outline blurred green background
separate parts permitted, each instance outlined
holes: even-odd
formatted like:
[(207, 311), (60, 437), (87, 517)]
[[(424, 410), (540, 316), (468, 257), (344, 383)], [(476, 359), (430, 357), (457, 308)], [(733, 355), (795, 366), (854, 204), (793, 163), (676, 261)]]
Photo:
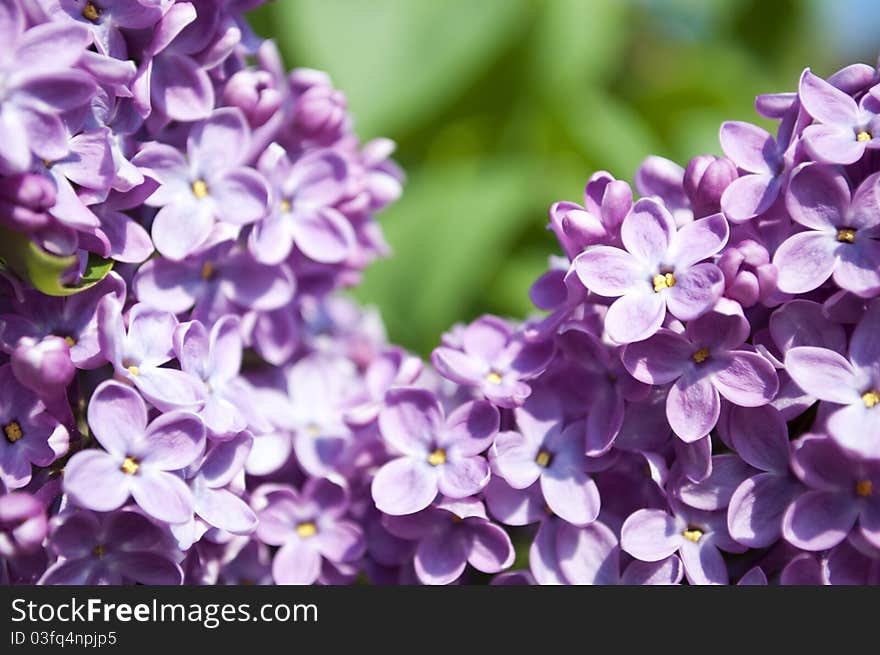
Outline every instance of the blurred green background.
[(427, 355), (450, 324), (488, 312), (525, 318), (532, 310), (526, 291), (558, 249), (546, 227), (548, 205), (561, 198), (581, 202), (584, 182), (600, 168), (630, 182), (638, 164), (651, 153), (684, 163), (703, 152), (718, 154), (718, 125), (726, 119), (747, 120), (771, 127), (753, 112), (755, 94), (795, 89), (802, 68), (809, 66), (824, 77), (852, 60), (874, 63), (880, 46), (880, 17), (875, 0), (277, 0), (250, 15), (257, 32), (278, 41), (288, 65), (325, 69), (348, 97), (360, 137), (389, 136), (399, 144), (395, 157), (409, 175), (403, 199), (379, 216), (394, 255), (372, 265), (354, 296), (380, 308), (392, 341)]

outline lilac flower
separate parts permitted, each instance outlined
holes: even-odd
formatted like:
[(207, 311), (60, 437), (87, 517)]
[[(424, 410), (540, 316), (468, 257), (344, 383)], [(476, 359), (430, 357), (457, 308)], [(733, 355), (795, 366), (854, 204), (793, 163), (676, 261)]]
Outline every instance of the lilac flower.
[(0, 439), (0, 480), (8, 489), (18, 489), (30, 483), (33, 465), (45, 467), (67, 452), (69, 435), (66, 428), (50, 415), (36, 395), (17, 381), (10, 364), (0, 366), (0, 428), (2, 432)]
[(94, 44), (100, 53), (119, 59), (128, 59), (128, 48), (123, 30), (138, 30), (152, 27), (162, 16), (162, 9), (157, 5), (144, 4), (136, 0), (60, 0), (49, 6), (49, 14), (54, 20), (66, 18), (86, 26), (91, 31)]
[(643, 509), (636, 512), (627, 519), (622, 528), (620, 544), (623, 550), (637, 559), (646, 562), (658, 562), (677, 552), (680, 556), (686, 578), (690, 584), (729, 584), (729, 576), (726, 564), (720, 551), (733, 552), (742, 552), (746, 549), (733, 541), (727, 533), (725, 512), (709, 512), (693, 509), (679, 503), (672, 503), (670, 512), (659, 509)]
[(46, 536), (48, 527), (45, 508), (41, 502), (32, 495), (22, 492), (14, 492), (0, 496), (0, 557), (11, 558), (23, 553), (33, 552), (39, 548)]
[(880, 389), (880, 343), (876, 337), (880, 326), (880, 303), (874, 301), (853, 332), (849, 347), (849, 360), (831, 349), (811, 346), (792, 347), (785, 355), (785, 366), (795, 383), (812, 396), (833, 404), (828, 420), (828, 429), (833, 438), (844, 448), (867, 458), (880, 458)]
[(524, 380), (536, 376), (548, 363), (553, 353), (553, 342), (547, 341), (530, 343), (517, 333), (503, 320), (490, 316), (483, 316), (472, 323), (463, 331), (461, 350), (442, 346), (434, 350), (431, 358), (435, 368), (443, 376), (461, 385), (477, 387), (488, 400), (497, 406), (511, 408), (521, 405), (532, 391)]
[(280, 547), (272, 562), (272, 574), (276, 584), (312, 584), (318, 579), (323, 560), (341, 563), (357, 560), (364, 551), (363, 533), (358, 525), (344, 518), (348, 508), (348, 493), (344, 488), (324, 478), (311, 478), (299, 493), (289, 488), (280, 488), (267, 493), (266, 506), (258, 511), (259, 521), (257, 536), (267, 544)]
[(817, 288), (831, 276), (840, 287), (866, 297), (875, 295), (880, 289), (880, 240), (880, 204), (877, 197), (877, 186), (880, 181), (880, 174), (875, 174), (865, 179), (852, 196), (845, 177), (839, 171), (827, 166), (813, 164), (801, 167), (793, 177), (786, 198), (786, 205), (793, 220), (809, 229), (795, 234), (780, 245), (773, 260), (779, 271), (778, 288), (788, 293), (803, 293)]
[(148, 205), (161, 208), (153, 221), (152, 236), (157, 250), (168, 259), (182, 260), (207, 242), (216, 220), (238, 226), (253, 222), (265, 216), (269, 192), (267, 183), (256, 171), (241, 165), (242, 156), (247, 150), (250, 137), (248, 126), (240, 111), (231, 107), (215, 110), (210, 118), (197, 124), (191, 131), (187, 140), (186, 156), (171, 146), (157, 143), (146, 145), (131, 161), (158, 180), (161, 186), (146, 201)]
[(599, 513), (600, 497), (595, 483), (587, 472), (587, 459), (584, 454), (583, 423), (563, 424), (558, 413), (558, 404), (548, 399), (537, 397), (525, 407), (516, 410), (516, 419), (519, 432), (503, 432), (496, 438), (491, 450), (492, 469), (515, 489), (524, 489), (539, 481), (545, 501), (552, 511), (565, 520), (576, 525), (585, 525), (595, 520)]
[(488, 463), (480, 454), (489, 447), (499, 428), (499, 416), (496, 408), (485, 401), (467, 403), (457, 408), (447, 418), (436, 396), (426, 390), (411, 389), (391, 390), (386, 397), (386, 408), (379, 414), (379, 426), (382, 436), (392, 451), (400, 455), (380, 468), (372, 483), (372, 495), (378, 509), (388, 514), (399, 515), (413, 514), (427, 507), (439, 492), (453, 499), (465, 498), (476, 493), (487, 485), (490, 475)]
[(666, 209), (655, 200), (643, 199), (636, 203), (621, 225), (621, 239), (626, 250), (605, 246), (596, 246), (579, 255), (574, 263), (578, 276), (586, 287), (599, 295), (618, 298), (609, 308), (605, 321), (605, 328), (610, 338), (619, 343), (629, 343), (645, 339), (655, 333), (665, 320), (667, 306), (672, 314), (682, 320), (690, 320), (708, 311), (719, 298), (723, 289), (723, 277), (720, 270), (712, 263), (698, 263), (718, 252), (728, 240), (728, 226), (723, 217), (718, 214), (695, 221), (677, 231), (672, 217)]
[(106, 381), (96, 390), (89, 405), (88, 422), (93, 435), (106, 451), (93, 449), (79, 452), (70, 459), (65, 470), (64, 489), (78, 505), (98, 511), (109, 511), (119, 508), (131, 497), (151, 516), (169, 523), (180, 523), (190, 519), (193, 509), (193, 497), (185, 483), (172, 472), (185, 468), (201, 455), (205, 445), (205, 426), (196, 415), (183, 411), (166, 412), (148, 424), (147, 406), (136, 391), (115, 381)]
[(20, 339), (11, 359), (12, 369), (18, 381), (39, 395), (46, 397), (56, 396), (65, 391), (75, 374), (75, 367), (70, 357), (70, 348), (63, 338), (51, 335), (39, 342), (27, 336)]
[(786, 540), (798, 547), (811, 551), (825, 550), (842, 542), (858, 522), (858, 534), (876, 548), (880, 548), (880, 494), (876, 493), (880, 485), (880, 462), (861, 458), (848, 453), (832, 441), (817, 435), (808, 435), (796, 447), (793, 457), (793, 467), (798, 476), (810, 489), (791, 503), (783, 518), (782, 530)]
[(866, 93), (858, 104), (849, 95), (813, 74), (809, 69), (805, 69), (800, 80), (798, 96), (805, 110), (818, 122), (805, 128), (803, 132), (803, 139), (809, 151), (819, 162), (835, 164), (851, 164), (862, 158), (866, 149), (877, 149), (880, 145), (880, 99), (871, 92)]
[(117, 375), (135, 385), (151, 403), (164, 410), (179, 407), (200, 408), (205, 400), (205, 391), (198, 379), (183, 371), (161, 367), (173, 358), (173, 335), (178, 323), (173, 314), (153, 309), (142, 303), (134, 305), (128, 312), (128, 329), (124, 324), (120, 306), (117, 300), (111, 296), (107, 296), (97, 305), (99, 340), (103, 354), (113, 366)]
[(413, 515), (405, 516), (387, 516), (384, 520), (386, 526), (391, 532), (399, 537), (417, 542), (414, 558), (415, 572), (421, 582), (432, 585), (443, 585), (455, 582), (463, 574), (467, 564), (485, 573), (497, 573), (511, 566), (515, 555), (510, 538), (504, 530), (489, 520), (482, 503), (474, 498), (456, 500), (441, 498), (439, 502)]
[(768, 403), (778, 391), (778, 379), (773, 365), (759, 354), (739, 348), (748, 332), (748, 325), (741, 316), (713, 312), (689, 323), (683, 335), (664, 328), (646, 341), (628, 345), (622, 355), (625, 366), (636, 379), (649, 384), (674, 384), (669, 390), (666, 403), (667, 418), (675, 433), (686, 442), (693, 442), (707, 435), (717, 423), (721, 406), (720, 397), (743, 407), (757, 407)]
[(53, 523), (50, 544), (60, 558), (47, 570), (38, 583), (45, 585), (77, 585), (121, 584), (127, 580), (144, 584), (175, 585), (182, 582), (183, 574), (166, 545), (167, 541), (161, 529), (144, 516), (133, 511), (122, 511), (101, 515), (84, 510), (77, 510), (58, 517)]

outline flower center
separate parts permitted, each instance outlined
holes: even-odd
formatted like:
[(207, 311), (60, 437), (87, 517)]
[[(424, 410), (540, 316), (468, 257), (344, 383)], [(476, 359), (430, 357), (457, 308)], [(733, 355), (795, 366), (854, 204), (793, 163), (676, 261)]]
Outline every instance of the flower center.
[(92, 551), (99, 559), (103, 558), (103, 557), (105, 553), (105, 549), (103, 545), (98, 545), (94, 547)]
[(699, 542), (703, 535), (703, 531), (696, 527), (690, 526), (682, 533), (685, 538), (695, 543)]
[(490, 383), (496, 385), (500, 385), (503, 379), (501, 374), (493, 370), (486, 376), (486, 380)]
[(427, 459), (428, 463), (434, 466), (445, 464), (446, 460), (446, 452), (442, 449), (438, 448), (429, 455)]
[(708, 358), (710, 353), (708, 348), (704, 347), (696, 351), (692, 356), (693, 361), (697, 363), (702, 363)]
[(667, 288), (673, 287), (676, 283), (676, 279), (672, 273), (661, 273), (654, 276), (652, 280), (655, 293), (658, 293)]
[(23, 431), (18, 421), (16, 420), (12, 420), (3, 426), (3, 430), (6, 438), (9, 443), (15, 443), (23, 437)]
[(296, 528), (296, 532), (299, 537), (305, 539), (314, 536), (317, 532), (317, 528), (314, 522), (307, 521), (298, 524)]
[(126, 370), (131, 374), (135, 376), (139, 375), (139, 367), (135, 365), (131, 365), (126, 367)]
[(307, 434), (313, 437), (318, 437), (321, 433), (321, 429), (319, 425), (313, 422), (306, 425), (305, 430)]
[(838, 242), (854, 244), (856, 230), (852, 228), (839, 228), (836, 239)]
[(121, 471), (129, 475), (133, 475), (137, 473), (140, 465), (138, 460), (135, 457), (127, 456), (120, 467)]
[(876, 390), (870, 390), (862, 395), (862, 399), (864, 403), (867, 408), (872, 408), (880, 402), (880, 393)]
[(288, 213), (291, 209), (291, 202), (286, 198), (281, 200), (279, 204), (279, 208), (282, 213)]
[(76, 345), (76, 341), (73, 337), (68, 335), (63, 337), (64, 341), (67, 343), (68, 347), (72, 347)]
[(87, 20), (93, 22), (97, 22), (100, 17), (101, 10), (92, 3), (88, 1), (80, 14)]
[(537, 464), (543, 468), (548, 467), (552, 461), (553, 458), (551, 453), (545, 450), (541, 450), (537, 455), (535, 460)]
[(200, 275), (203, 280), (211, 280), (215, 276), (216, 272), (215, 268), (212, 262), (206, 261), (202, 266), (201, 270)]
[(208, 195), (209, 192), (208, 187), (205, 181), (201, 179), (199, 179), (192, 183), (192, 191), (196, 198), (201, 199)]
[(867, 497), (872, 495), (873, 491), (873, 484), (871, 480), (858, 480), (855, 485), (855, 491), (857, 496), (863, 497)]
[(864, 142), (869, 141), (873, 138), (869, 132), (865, 130), (860, 130), (856, 135), (856, 141), (860, 142)]

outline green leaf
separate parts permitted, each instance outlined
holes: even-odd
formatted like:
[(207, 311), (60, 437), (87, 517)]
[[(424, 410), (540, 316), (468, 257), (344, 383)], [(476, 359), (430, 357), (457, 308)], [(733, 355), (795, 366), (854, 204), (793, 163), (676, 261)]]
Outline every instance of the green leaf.
[(34, 243), (23, 233), (0, 227), (0, 258), (4, 266), (29, 283), (35, 288), (43, 293), (53, 296), (69, 296), (94, 286), (109, 273), (113, 266), (113, 261), (90, 255), (84, 272), (79, 282), (71, 286), (63, 285), (60, 281), (61, 276), (77, 263), (76, 255), (58, 256), (47, 252)]
[(358, 133), (366, 138), (384, 134), (399, 135), (422, 124), (454, 103), (457, 97), (497, 59), (501, 51), (527, 27), (530, 4), (525, 0), (446, 0), (439, 2), (412, 0), (296, 0), (265, 7), (275, 19), (273, 30), (290, 64), (318, 68), (329, 72), (337, 86), (345, 92), (356, 120)]

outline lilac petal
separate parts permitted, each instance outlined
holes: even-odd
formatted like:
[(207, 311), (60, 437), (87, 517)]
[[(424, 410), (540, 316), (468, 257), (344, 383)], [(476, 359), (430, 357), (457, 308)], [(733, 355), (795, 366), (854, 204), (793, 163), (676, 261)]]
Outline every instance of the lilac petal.
[(858, 141), (854, 135), (854, 130), (850, 127), (831, 125), (811, 125), (804, 129), (802, 137), (810, 154), (819, 162), (831, 164), (852, 164), (861, 159), (864, 154), (866, 147), (865, 143)]
[(319, 552), (304, 540), (293, 538), (284, 543), (276, 554), (272, 564), (272, 574), (276, 583), (282, 585), (309, 585), (314, 583), (320, 574), (322, 558)]
[(553, 512), (566, 521), (575, 525), (587, 525), (597, 518), (600, 508), (600, 498), (598, 488), (590, 476), (580, 470), (574, 469), (564, 472), (559, 472), (548, 468), (540, 477), (541, 489), (548, 505)]
[(862, 509), (860, 513), (859, 526), (861, 535), (875, 548), (880, 549), (880, 504), (875, 500), (869, 500)]
[(626, 250), (632, 254), (636, 260), (650, 267), (656, 266), (664, 259), (675, 232), (675, 222), (668, 210), (654, 198), (643, 198), (636, 202), (621, 226), (621, 238)]
[(727, 507), (733, 494), (743, 481), (756, 471), (742, 461), (738, 456), (731, 454), (713, 456), (712, 472), (708, 477), (698, 483), (686, 482), (678, 489), (677, 496), (687, 505), (701, 510), (712, 511), (720, 510)]
[(854, 100), (848, 95), (817, 76), (807, 69), (803, 73), (799, 83), (798, 96), (804, 107), (811, 116), (821, 123), (852, 128), (856, 122), (858, 109)]
[(180, 585), (183, 581), (183, 572), (177, 564), (156, 553), (148, 552), (126, 552), (113, 552), (113, 566), (125, 577), (145, 585)]
[(197, 415), (183, 411), (174, 411), (163, 414), (155, 419), (148, 427), (144, 436), (144, 441), (137, 453), (127, 453), (138, 455), (144, 464), (163, 470), (177, 470), (185, 468), (203, 453), (205, 445), (205, 426)]
[(849, 361), (839, 354), (831, 350), (807, 346), (789, 349), (785, 359), (786, 370), (798, 386), (806, 392), (822, 400), (841, 404), (860, 403), (856, 373)]
[(441, 493), (451, 498), (465, 498), (475, 494), (484, 488), (489, 481), (490, 473), (488, 462), (483, 457), (475, 456), (452, 460), (438, 467), (437, 485)]
[(665, 511), (658, 509), (641, 509), (629, 516), (621, 528), (621, 546), (623, 550), (637, 559), (649, 562), (659, 561), (675, 553), (685, 540), (681, 533), (679, 523)]
[(793, 235), (780, 245), (774, 256), (773, 262), (777, 267), (779, 272), (778, 283), (780, 290), (786, 293), (805, 293), (818, 287), (830, 277), (836, 265), (836, 254), (839, 245), (830, 233), (809, 231)]
[(198, 268), (175, 262), (160, 257), (149, 260), (140, 267), (133, 281), (134, 291), (139, 299), (155, 307), (160, 307), (173, 314), (178, 314), (192, 308), (200, 288), (204, 283)]
[(293, 235), (287, 224), (286, 219), (278, 215), (270, 215), (255, 224), (249, 238), (248, 245), (250, 251), (258, 261), (265, 264), (276, 265), (284, 261), (290, 253), (293, 247)]
[(209, 207), (203, 202), (181, 202), (166, 205), (160, 209), (154, 220), (151, 233), (157, 252), (174, 261), (182, 260), (201, 246), (209, 238), (214, 219)]
[(841, 287), (863, 297), (873, 297), (880, 289), (880, 245), (874, 239), (863, 239), (857, 241), (854, 245), (842, 247), (838, 250), (839, 260), (833, 274), (834, 281)]
[(791, 501), (801, 490), (788, 476), (775, 473), (762, 473), (745, 480), (736, 490), (730, 500), (728, 510), (728, 530), (732, 538), (738, 542), (751, 548), (762, 548), (770, 545), (780, 538), (782, 526), (782, 517)]
[(766, 575), (760, 567), (761, 566), (755, 566), (742, 576), (736, 586), (766, 586), (768, 582)]
[(831, 322), (825, 315), (821, 304), (803, 300), (793, 300), (775, 311), (770, 318), (770, 331), (774, 342), (782, 353), (786, 353), (790, 348), (800, 346), (814, 346), (827, 348), (842, 353), (846, 351), (847, 337), (841, 324)]
[(237, 166), (241, 161), (249, 146), (249, 128), (242, 112), (236, 107), (224, 107), (214, 111), (208, 119), (194, 126), (188, 137), (187, 150), (190, 160), (197, 162), (201, 173), (208, 176), (211, 171), (222, 171)]
[(114, 381), (107, 381), (97, 388), (88, 405), (88, 424), (95, 437), (106, 450), (118, 457), (125, 457), (131, 445), (143, 434), (147, 424), (147, 408), (139, 394), (132, 388)]
[(641, 285), (647, 286), (645, 282), (645, 267), (631, 254), (621, 249), (607, 246), (597, 246), (588, 250), (577, 257), (574, 262), (574, 268), (580, 280), (586, 288), (600, 295), (608, 297), (616, 297), (626, 294), (629, 290)]
[(612, 531), (602, 523), (597, 521), (587, 526), (579, 528), (567, 523), (562, 524), (557, 531), (557, 549), (559, 566), (568, 582), (575, 585), (610, 585), (617, 584), (619, 577), (619, 549), (617, 539)]
[(786, 207), (794, 221), (814, 230), (833, 230), (843, 223), (850, 204), (850, 189), (845, 177), (833, 167), (813, 164), (803, 167), (792, 177), (786, 196)]
[(72, 559), (70, 560), (60, 560), (48, 568), (41, 578), (38, 584), (43, 585), (75, 585), (94, 584), (93, 579), (97, 564), (86, 559)]
[(399, 453), (420, 456), (427, 454), (443, 424), (442, 410), (435, 396), (429, 391), (418, 389), (391, 390), (386, 396), (385, 407), (380, 413), (378, 423), (384, 440)]
[(325, 208), (316, 212), (297, 217), (291, 228), (292, 236), (298, 248), (308, 257), (316, 262), (332, 264), (344, 261), (350, 254), (355, 245), (356, 237), (349, 221), (339, 212), (331, 208)]
[(66, 464), (63, 484), (65, 493), (69, 494), (72, 500), (79, 505), (98, 511), (111, 511), (121, 506), (129, 498), (129, 479), (121, 470), (119, 460), (101, 451), (88, 450), (77, 454)]
[(146, 260), (154, 250), (153, 243), (148, 233), (140, 224), (121, 212), (105, 211), (99, 215), (101, 230), (111, 244), (110, 257), (118, 261), (126, 263), (140, 263)]
[(130, 476), (130, 486), (131, 494), (140, 507), (148, 514), (157, 519), (169, 523), (180, 523), (190, 520), (193, 514), (194, 500), (189, 487), (178, 477), (170, 473), (158, 470), (149, 470)]
[(267, 210), (269, 189), (264, 178), (254, 170), (245, 168), (237, 168), (223, 173), (220, 177), (211, 179), (210, 193), (216, 202), (216, 214), (219, 219), (234, 225), (245, 225), (253, 222), (263, 217)]
[(752, 466), (765, 471), (784, 472), (788, 471), (790, 452), (787, 425), (780, 412), (769, 405), (748, 409), (731, 406), (729, 411), (728, 432), (730, 443), (743, 460)]
[(813, 554), (803, 553), (793, 558), (786, 566), (780, 574), (780, 585), (794, 585), (817, 586), (828, 584), (823, 573), (822, 566)]
[(363, 555), (365, 544), (363, 533), (358, 525), (349, 521), (338, 521), (319, 530), (317, 548), (322, 555), (333, 562), (346, 562), (358, 559)]
[(415, 570), (419, 578), (424, 584), (435, 585), (443, 585), (452, 583), (459, 578), (464, 571), (467, 561), (467, 545), (464, 537), (459, 530), (428, 537), (420, 541), (416, 550), (414, 561)]
[(729, 225), (722, 214), (717, 213), (697, 220), (682, 227), (673, 237), (670, 252), (671, 259), (677, 269), (685, 269), (694, 264), (718, 253), (728, 241), (729, 233)]
[(777, 394), (779, 383), (775, 369), (771, 363), (759, 354), (746, 351), (732, 351), (721, 358), (724, 367), (716, 370), (712, 376), (712, 382), (716, 389), (728, 400), (737, 405), (747, 407), (755, 407), (767, 404)]
[(438, 373), (444, 377), (458, 384), (468, 386), (481, 384), (487, 374), (486, 364), (478, 361), (461, 351), (442, 346), (435, 349), (431, 355), (431, 361)]
[(201, 69), (195, 61), (189, 57), (165, 52), (161, 57), (153, 59), (151, 79), (151, 98), (154, 108), (175, 121), (189, 122), (207, 118), (210, 114), (214, 104), (213, 88), (207, 72)]
[(527, 441), (519, 432), (503, 432), (498, 434), (492, 447), (491, 454), (492, 469), (496, 474), (505, 479), (508, 484), (515, 489), (524, 489), (530, 486), (540, 477), (542, 469), (536, 462), (536, 457), (538, 453), (537, 446)]
[(132, 375), (131, 378), (143, 396), (159, 409), (166, 411), (170, 409), (185, 408), (195, 409), (204, 403), (205, 395), (205, 388), (201, 381), (182, 371), (174, 369), (155, 367), (140, 371), (138, 375)]
[(666, 303), (663, 295), (646, 288), (645, 292), (637, 292), (625, 295), (617, 299), (609, 308), (605, 318), (605, 328), (610, 338), (616, 342), (622, 344), (635, 342), (643, 340), (654, 334), (661, 326), (666, 314)]
[(567, 583), (559, 565), (557, 550), (557, 530), (565, 523), (554, 519), (549, 519), (542, 522), (529, 550), (529, 565), (532, 573), (539, 584), (544, 585), (562, 585)]
[(372, 482), (372, 497), (379, 511), (394, 515), (412, 514), (425, 508), (433, 501), (438, 491), (438, 475), (430, 464), (424, 461), (419, 461), (406, 457), (402, 457), (391, 461), (378, 470)]
[(781, 186), (780, 178), (765, 174), (747, 175), (734, 180), (724, 191), (721, 198), (721, 206), (726, 217), (732, 222), (739, 223), (746, 221), (767, 211), (772, 206), (779, 194)]
[(844, 494), (818, 490), (807, 492), (795, 500), (788, 508), (783, 517), (782, 531), (787, 541), (800, 548), (811, 551), (825, 550), (838, 544), (845, 538), (855, 523), (858, 513), (858, 507), (854, 499)]
[(233, 479), (241, 470), (249, 455), (255, 439), (248, 433), (241, 433), (232, 439), (218, 444), (209, 451), (199, 469), (199, 474), (209, 488), (219, 488), (231, 483)]
[(465, 352), (475, 358), (487, 362), (491, 362), (500, 356), (509, 341), (511, 331), (509, 326), (500, 319), (486, 316), (476, 320), (465, 329), (462, 338), (463, 347)]
[(241, 366), (243, 350), (240, 329), (240, 320), (233, 316), (223, 316), (212, 328), (210, 337), (211, 341), (212, 379), (217, 380), (228, 381), (238, 376)]
[(683, 376), (670, 388), (666, 404), (667, 418), (674, 432), (685, 442), (694, 442), (707, 435), (717, 423), (720, 412), (720, 404), (719, 393), (709, 380), (705, 378), (694, 379), (689, 376)]
[(713, 545), (702, 540), (702, 543), (694, 543), (686, 539), (681, 548), (680, 554), (686, 578), (691, 585), (725, 585), (729, 583), (729, 576), (725, 562), (719, 550)]
[(776, 143), (772, 136), (764, 130), (750, 123), (737, 121), (726, 121), (721, 126), (719, 136), (722, 149), (727, 157), (734, 162), (738, 168), (754, 173), (774, 174), (769, 162), (774, 157), (776, 149)]
[(515, 553), (511, 540), (506, 531), (497, 525), (481, 519), (468, 520), (471, 539), (470, 551), (468, 555), (468, 561), (474, 568), (485, 573), (497, 573), (508, 568), (513, 564)]
[(686, 338), (670, 330), (660, 330), (653, 336), (643, 341), (629, 344), (622, 350), (621, 359), (628, 372), (641, 382), (658, 385), (670, 383), (680, 377), (690, 365), (695, 348)]
[(495, 518), (505, 524), (514, 526), (527, 525), (546, 517), (545, 505), (539, 484), (535, 483), (531, 487), (521, 490), (513, 488), (500, 477), (493, 476), (484, 491), (484, 495), (490, 514)]
[(483, 452), (491, 445), (500, 425), (500, 417), (498, 411), (492, 404), (482, 401), (474, 401), (463, 405), (454, 410), (448, 417), (437, 444), (447, 449), (449, 454), (464, 457), (477, 455)]
[(626, 568), (619, 582), (624, 585), (678, 585), (683, 577), (683, 568), (680, 559), (674, 555), (656, 562), (643, 562), (639, 560), (633, 560)]
[(666, 293), (667, 306), (670, 312), (681, 320), (692, 320), (709, 311), (715, 304), (723, 292), (724, 288), (724, 278), (720, 269), (712, 263), (703, 263), (691, 267), (682, 274), (677, 275), (675, 285), (668, 289)]
[(867, 459), (875, 459), (880, 458), (880, 413), (873, 408), (868, 408), (860, 400), (847, 407), (839, 409), (830, 416), (827, 424), (829, 433), (840, 446)]
[(585, 451), (588, 456), (595, 457), (602, 455), (610, 449), (616, 436), (623, 424), (625, 413), (624, 400), (622, 394), (609, 384), (600, 388), (594, 397), (594, 403), (589, 412), (586, 423), (585, 444)]
[(243, 307), (260, 311), (270, 311), (286, 305), (291, 299), (295, 291), (295, 283), (292, 275), (286, 266), (269, 266), (258, 263), (245, 251), (228, 256), (223, 263), (223, 279), (220, 284), (224, 294), (232, 301)]

